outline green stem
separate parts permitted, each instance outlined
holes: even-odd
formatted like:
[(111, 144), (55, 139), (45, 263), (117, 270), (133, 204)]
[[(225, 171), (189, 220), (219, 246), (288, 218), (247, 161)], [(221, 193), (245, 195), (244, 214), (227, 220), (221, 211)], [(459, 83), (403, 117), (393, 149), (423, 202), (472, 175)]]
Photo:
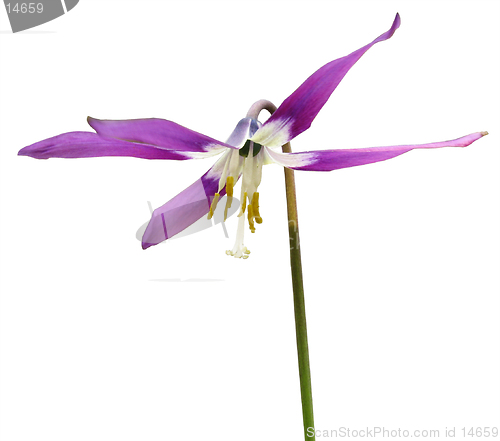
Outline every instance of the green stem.
[[(287, 205), (290, 247), (290, 257), (293, 291), (297, 347), (298, 353), (299, 371), (302, 407), (305, 440), (315, 440), (311, 380), (307, 334), (306, 317), (303, 282), (297, 210), (294, 171), (284, 167)], [(289, 142), (282, 147), (282, 151), (286, 153), (291, 153), (291, 147)]]
[[(311, 381), (307, 335), (306, 317), (303, 284), (297, 209), (294, 173), (292, 169), (284, 168), (286, 192), (290, 249), (290, 258), (293, 292), (298, 358), (304, 432), (305, 440), (315, 440)], [(261, 110), (265, 109), (272, 114), (276, 110), (276, 106), (267, 100), (260, 100), (252, 105), (246, 116), (257, 119)], [(282, 147), (283, 153), (291, 153), (291, 147), (289, 142)]]

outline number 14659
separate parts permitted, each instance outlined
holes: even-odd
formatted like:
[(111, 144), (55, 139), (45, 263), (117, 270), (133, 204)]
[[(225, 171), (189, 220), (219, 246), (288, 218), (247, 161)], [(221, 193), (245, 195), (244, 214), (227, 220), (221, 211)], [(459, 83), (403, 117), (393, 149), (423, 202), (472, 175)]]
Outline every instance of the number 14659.
[(7, 3), (9, 4), (6, 4), (7, 11), (10, 15), (11, 12), (16, 13), (23, 13), (21, 14), (30, 13), (42, 13), (43, 11), (43, 4), (41, 3), (16, 3), (11, 7), (11, 3)]

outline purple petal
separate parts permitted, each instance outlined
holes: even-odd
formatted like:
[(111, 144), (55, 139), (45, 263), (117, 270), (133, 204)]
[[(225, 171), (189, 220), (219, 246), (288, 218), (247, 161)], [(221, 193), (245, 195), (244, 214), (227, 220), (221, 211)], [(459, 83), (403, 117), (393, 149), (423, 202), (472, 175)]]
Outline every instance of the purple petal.
[(212, 138), (186, 128), (171, 121), (156, 118), (125, 120), (101, 120), (88, 117), (87, 120), (90, 125), (99, 135), (114, 138), (153, 145), (170, 150), (194, 152), (207, 152), (223, 148), (236, 148), (228, 144), (223, 143)]
[(18, 155), (24, 156), (28, 156), (39, 159), (46, 159), (55, 157), (62, 158), (77, 158), (111, 156), (127, 156), (148, 159), (167, 159), (180, 160), (191, 159), (195, 156), (188, 152), (184, 153), (160, 148), (156, 146), (103, 137), (93, 132), (69, 132), (35, 143), (20, 150)]
[[(146, 249), (154, 245), (156, 245), (182, 231), (208, 213), (214, 196), (218, 189), (219, 181), (223, 171), (226, 155), (223, 155), (212, 168), (193, 184), (162, 206), (155, 210), (142, 238), (142, 248)], [(219, 193), (221, 197), (225, 195), (225, 186)]]
[(267, 146), (272, 147), (281, 146), (309, 128), (314, 119), (345, 75), (367, 50), (377, 43), (389, 39), (400, 25), (400, 18), (398, 13), (390, 29), (369, 44), (342, 58), (330, 62), (322, 67), (313, 74), (294, 92), (284, 101), (251, 140)]
[(464, 147), (469, 145), (475, 141), (488, 134), (487, 132), (478, 132), (454, 140), (420, 145), (411, 145), (354, 149), (347, 149), (316, 151), (286, 154), (275, 152), (268, 148), (266, 150), (270, 157), (276, 162), (288, 168), (296, 170), (329, 171), (344, 168), (368, 164), (393, 158), (414, 149), (422, 149), (448, 147)]

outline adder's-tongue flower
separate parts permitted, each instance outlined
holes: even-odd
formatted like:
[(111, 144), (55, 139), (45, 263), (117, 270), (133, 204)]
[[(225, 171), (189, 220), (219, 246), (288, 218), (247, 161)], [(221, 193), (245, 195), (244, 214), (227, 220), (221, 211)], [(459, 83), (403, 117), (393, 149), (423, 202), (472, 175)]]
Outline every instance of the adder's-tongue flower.
[(404, 145), (355, 149), (339, 149), (312, 151), (297, 153), (281, 153), (275, 150), (309, 128), (313, 120), (347, 72), (367, 50), (377, 43), (391, 38), (400, 24), (400, 18), (398, 14), (389, 30), (365, 46), (342, 58), (332, 61), (319, 69), (285, 100), (263, 125), (257, 120), (258, 112), (251, 112), (238, 123), (234, 131), (225, 143), (216, 140), (169, 121), (155, 118), (117, 121), (88, 118), (89, 123), (95, 132), (70, 132), (41, 141), (22, 149), (19, 154), (41, 159), (54, 157), (73, 158), (108, 156), (129, 156), (147, 159), (163, 159), (184, 160), (217, 155), (222, 155), (203, 176), (168, 202), (154, 211), (141, 242), (144, 249), (157, 244), (177, 234), (205, 215), (212, 216), (219, 199), (227, 193), (226, 213), (232, 202), (234, 186), (241, 176), (241, 203), (235, 247), (227, 253), (236, 257), (246, 257), (249, 253), (243, 242), (245, 218), (251, 231), (255, 233), (255, 224), (261, 224), (258, 187), (261, 181), (263, 165), (273, 162), (294, 170), (328, 171), (372, 163), (392, 158), (414, 149), (425, 149), (445, 147), (465, 147), (488, 133), (474, 133), (454, 140), (418, 145)]

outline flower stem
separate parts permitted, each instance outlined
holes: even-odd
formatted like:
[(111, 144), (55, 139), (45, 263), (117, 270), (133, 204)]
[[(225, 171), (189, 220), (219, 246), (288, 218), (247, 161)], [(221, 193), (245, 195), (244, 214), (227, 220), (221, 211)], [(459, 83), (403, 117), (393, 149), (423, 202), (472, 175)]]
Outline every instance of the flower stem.
[[(290, 259), (292, 278), (296, 332), (299, 368), (300, 386), (301, 392), (304, 433), (306, 440), (315, 440), (311, 381), (307, 335), (306, 317), (303, 282), (297, 210), (294, 171), (284, 167), (287, 205), (290, 247)], [(282, 147), (282, 151), (286, 153), (291, 153), (291, 147), (289, 142)]]
[[(301, 258), (295, 185), (294, 171), (284, 167), (287, 205), (290, 251), (290, 258), (293, 292), (297, 345), (302, 409), (305, 440), (315, 440), (311, 381), (307, 335), (306, 317), (304, 295)], [(267, 110), (272, 114), (277, 109), (274, 104), (266, 100), (260, 100), (252, 105), (246, 116), (257, 119), (261, 110)], [(291, 153), (291, 145), (288, 143), (282, 146), (283, 153)]]

